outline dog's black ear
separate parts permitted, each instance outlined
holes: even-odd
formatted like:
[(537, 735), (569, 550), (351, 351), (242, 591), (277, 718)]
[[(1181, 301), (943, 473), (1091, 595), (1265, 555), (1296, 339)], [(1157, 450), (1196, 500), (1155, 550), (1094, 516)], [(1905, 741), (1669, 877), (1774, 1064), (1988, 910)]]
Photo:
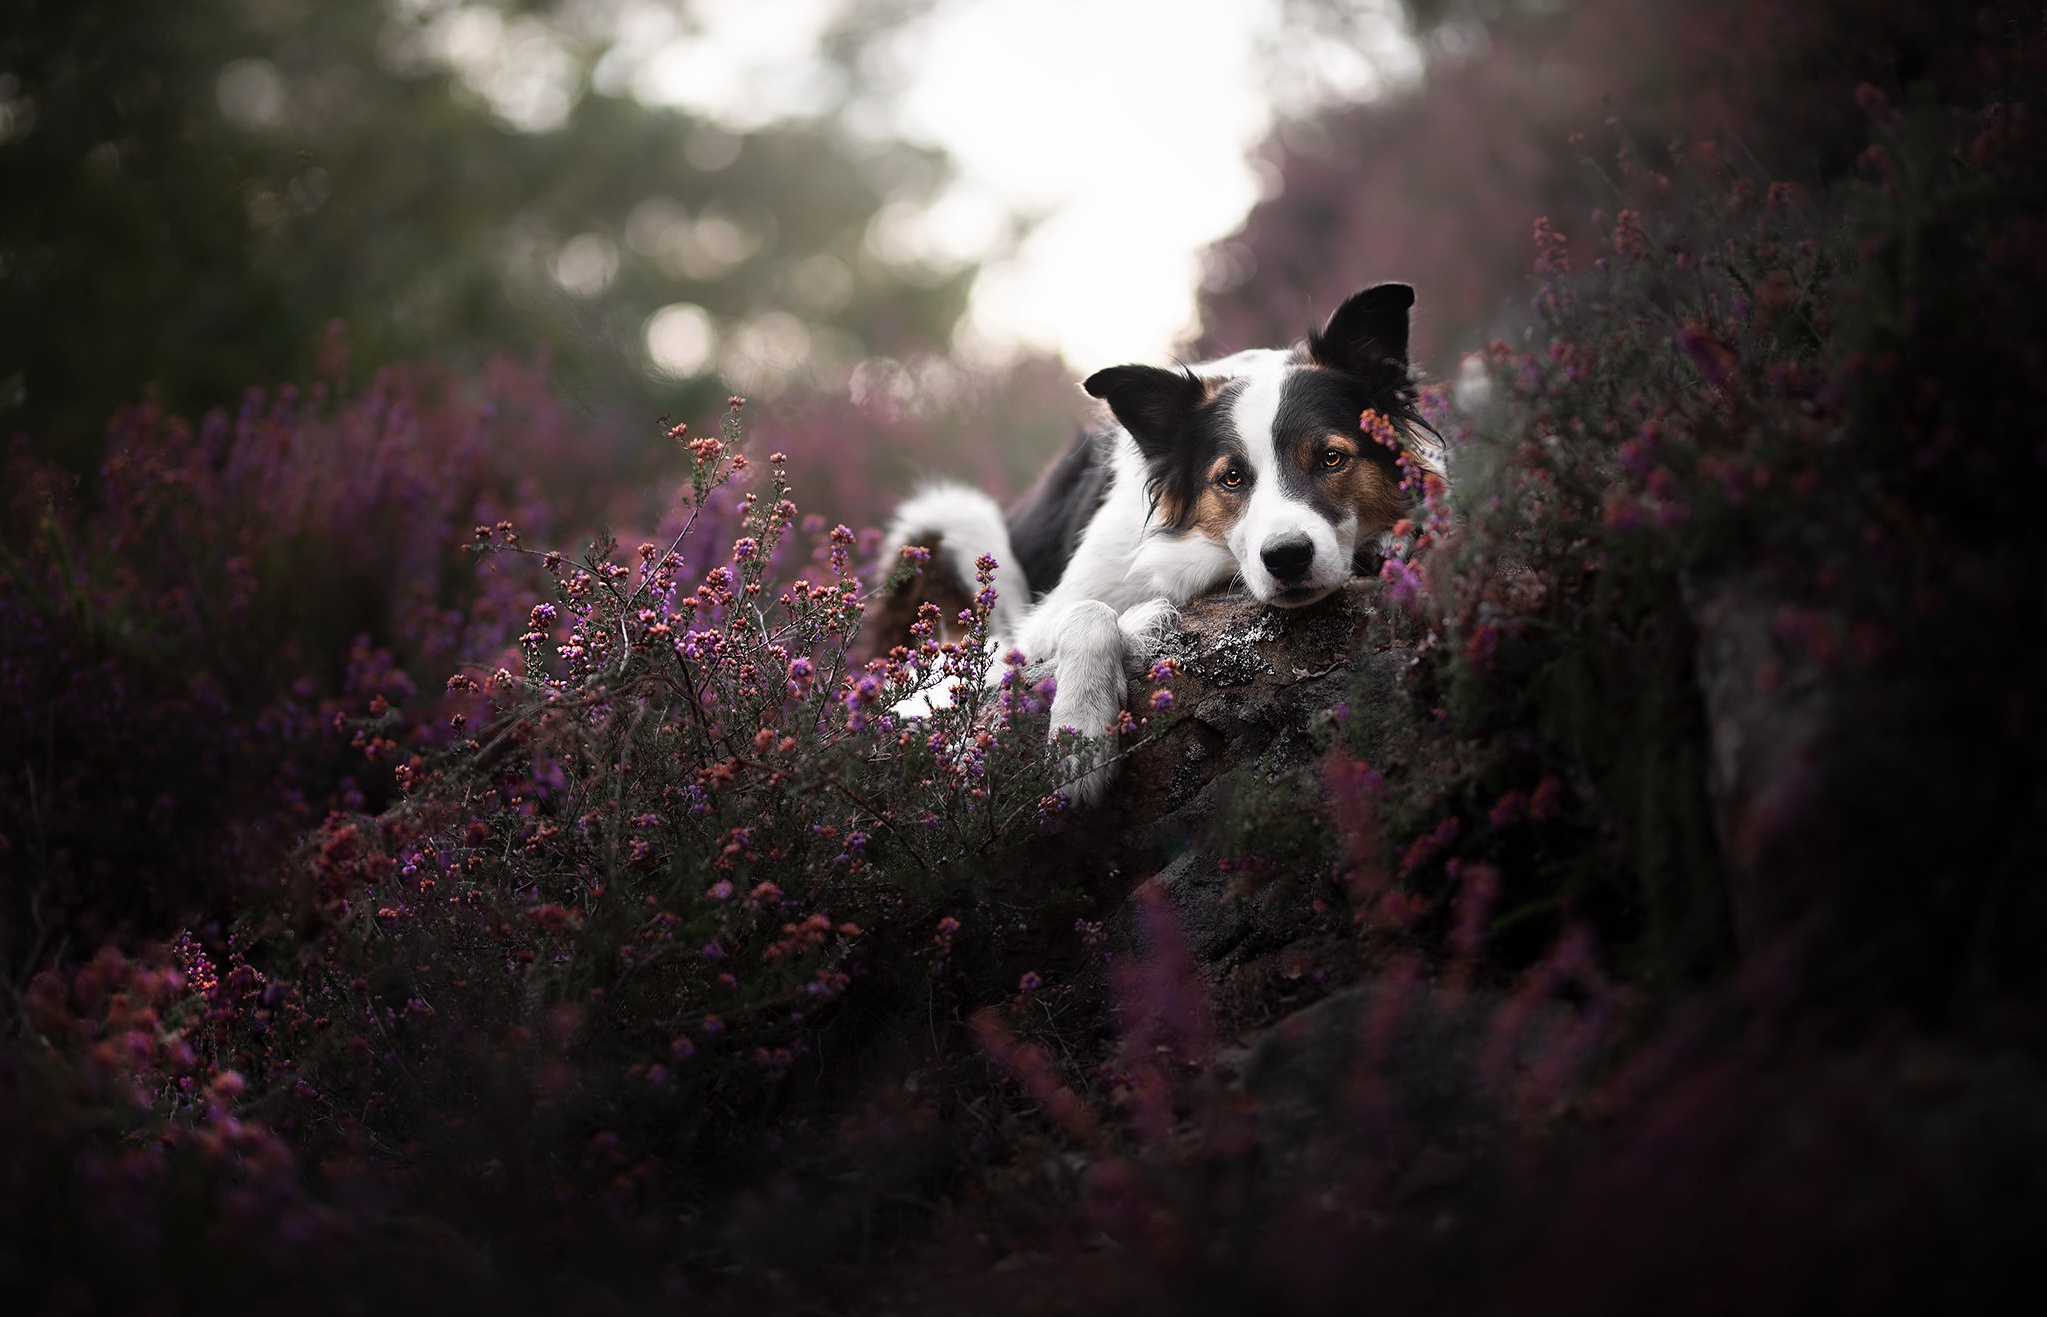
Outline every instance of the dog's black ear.
[(1411, 285), (1385, 282), (1354, 294), (1333, 313), (1323, 331), (1308, 338), (1309, 357), (1318, 364), (1376, 381), (1393, 382), (1406, 379), (1410, 311), (1415, 299)]
[(1171, 450), (1189, 417), (1206, 396), (1207, 384), (1190, 373), (1146, 366), (1128, 365), (1104, 369), (1087, 378), (1082, 387), (1092, 396), (1104, 400), (1147, 458), (1157, 458)]

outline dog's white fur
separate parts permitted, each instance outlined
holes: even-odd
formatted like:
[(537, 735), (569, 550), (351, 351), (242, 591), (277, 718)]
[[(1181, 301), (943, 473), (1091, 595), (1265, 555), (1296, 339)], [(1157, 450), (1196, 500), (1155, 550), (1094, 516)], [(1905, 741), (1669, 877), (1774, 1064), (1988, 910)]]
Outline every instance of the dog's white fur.
[[(1129, 430), (1118, 424), (1110, 431), (1109, 485), (1054, 588), (1033, 606), (1022, 605), (1031, 595), (1000, 508), (982, 492), (953, 482), (928, 486), (902, 506), (887, 535), (891, 561), (901, 545), (939, 541), (956, 580), (972, 581), (974, 560), (984, 553), (996, 559), (998, 600), (990, 631), (998, 653), (1014, 644), (1026, 655), (1033, 675), (1055, 678), (1052, 727), (1077, 729), (1095, 749), (1072, 765), (1072, 795), (1082, 803), (1098, 798), (1110, 779), (1112, 726), (1128, 695), (1125, 665), (1130, 657), (1149, 658), (1182, 604), (1240, 578), (1255, 597), (1280, 607), (1300, 607), (1325, 597), (1349, 578), (1361, 528), (1355, 511), (1334, 521), (1308, 504), (1298, 483), (1283, 479), (1274, 434), (1289, 372), (1314, 368), (1295, 351), (1261, 348), (1186, 368), (1198, 378), (1229, 382), (1228, 417), (1239, 441), (1250, 492), (1234, 522), (1220, 540), (1201, 528), (1170, 530), (1159, 523), (1147, 460)], [(1304, 539), (1312, 554), (1304, 570), (1278, 581), (1262, 559), (1276, 545), (1292, 545), (1296, 556)], [(927, 692), (904, 702), (898, 712), (913, 716), (948, 698), (944, 692)]]
[(976, 560), (985, 554), (998, 564), (994, 578), (997, 594), (990, 621), (990, 635), (1009, 638), (1018, 634), (1029, 605), (1032, 590), (1011, 547), (1004, 512), (984, 491), (958, 482), (938, 481), (926, 484), (900, 506), (886, 534), (891, 563), (902, 545), (937, 543), (935, 566), (962, 583), (976, 580)]

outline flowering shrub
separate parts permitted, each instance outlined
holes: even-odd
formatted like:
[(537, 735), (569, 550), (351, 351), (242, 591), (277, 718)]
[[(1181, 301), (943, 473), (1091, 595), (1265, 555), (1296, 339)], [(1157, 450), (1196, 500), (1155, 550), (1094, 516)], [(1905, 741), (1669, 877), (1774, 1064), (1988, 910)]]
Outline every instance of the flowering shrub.
[[(358, 978), (369, 982), (369, 1015), (433, 1011), (420, 1042), (441, 1057), (484, 1046), (518, 1057), (533, 1045), (623, 1089), (598, 1099), (628, 1166), (659, 1150), (671, 1166), (687, 1165), (699, 1126), (751, 1125), (777, 1084), (846, 1013), (836, 1005), (896, 950), (933, 943), (941, 918), (971, 918), (1002, 900), (991, 885), (1012, 886), (1015, 849), (1059, 804), (1042, 752), (1046, 699), (1025, 687), (1016, 657), (994, 683), (984, 633), (994, 591), (984, 587), (955, 642), (935, 639), (936, 616), (922, 617), (908, 646), (849, 671), (847, 655), (863, 606), (846, 527), (832, 530), (809, 574), (781, 583), (771, 574), (796, 518), (780, 453), (734, 506), (738, 532), (726, 560), (689, 580), (686, 523), (666, 547), (647, 542), (625, 561), (603, 540), (576, 566), (557, 553), (540, 556), (557, 598), (532, 608), (518, 669), (455, 674), (457, 746), (399, 766), (408, 800), (379, 819), (336, 819), (315, 837), (306, 875), (328, 916), (315, 941), (324, 970), (301, 985), (338, 1013)], [(428, 1101), (403, 1053), (333, 1072), (325, 1102)], [(736, 449), (736, 412), (723, 436), (691, 439), (693, 516), (750, 460)], [(924, 722), (901, 724), (890, 707), (923, 685), (955, 685), (959, 697)], [(497, 531), (485, 547), (524, 554)], [(535, 1080), (543, 1101), (566, 1096)]]
[(238, 414), (213, 413), (196, 427), (147, 402), (116, 417), (98, 482), (87, 489), (17, 447), (8, 460), (0, 568), (0, 702), (0, 868), (7, 876), (6, 958), (15, 967), (119, 929), (161, 937), (189, 918), (226, 915), (294, 838), (331, 808), (361, 809), (387, 798), (390, 767), (363, 759), (337, 721), (377, 708), (419, 723), (439, 696), (415, 677), (509, 642), (525, 580), (460, 555), (470, 524), (515, 517), (545, 533), (554, 515), (588, 518), (565, 461), (569, 425), (542, 372), (502, 362), (473, 386), (427, 370), (386, 370), (361, 394), (334, 397), (327, 387), (250, 394)]
[[(395, 785), (387, 809), (337, 806), (225, 935), (179, 936), (170, 964), (147, 970), (152, 1014), (140, 1032), (80, 975), (39, 977), (36, 1000), (81, 1002), (73, 1017), (52, 1004), (44, 1026), (89, 1077), (108, 1053), (133, 1091), (132, 1140), (169, 1147), (229, 1121), (249, 1138), (289, 1137), (292, 1164), (324, 1168), (294, 1183), (306, 1218), (348, 1234), (384, 1218), (342, 1210), (352, 1194), (397, 1203), (430, 1201), (470, 1224), (504, 1184), (539, 1197), (512, 1220), (567, 1247), (603, 1220), (730, 1192), (734, 1176), (792, 1133), (777, 1107), (804, 1109), (826, 1053), (840, 1066), (897, 1012), (974, 981), (1029, 924), (1012, 913), (1076, 900), (1022, 857), (1066, 804), (1054, 766), (1071, 737), (1046, 748), (1050, 682), (1028, 683), (1020, 654), (996, 655), (986, 641), (994, 563), (981, 563), (982, 590), (942, 638), (930, 604), (904, 644), (856, 668), (848, 657), (865, 607), (850, 529), (835, 527), (802, 562), (783, 454), (758, 462), (739, 450), (737, 399), (720, 435), (689, 438), (686, 510), (665, 541), (624, 556), (603, 536), (580, 561), (528, 548), (510, 519), (477, 525), (469, 539), (489, 581), (545, 580), (554, 598), (533, 605), (503, 662), (459, 667), (435, 696), (379, 694), (335, 723), (355, 753)], [(925, 720), (905, 724), (891, 709), (902, 698), (938, 685), (954, 697)], [(702, 539), (722, 532), (730, 551), (705, 556)]]
[[(1988, 1096), (2003, 1083), (1969, 1048), (2030, 1047), (2047, 913), (2029, 874), (2042, 845), (2039, 633), (2047, 567), (2033, 506), (2047, 481), (2039, 434), (2043, 178), (2016, 144), (2038, 116), (2047, 49), (2036, 14), (1984, 16), (1982, 43), (1927, 54), (1942, 69), (1978, 61), (1976, 100), (1853, 93), (1869, 144), (1849, 178), (1792, 188), (1710, 139), (1681, 143), (1654, 169), (1623, 146), (1607, 165), (1617, 204), (1580, 222), (1538, 220), (1530, 334), (1486, 349), (1482, 390), (1433, 391), (1427, 415), (1449, 440), (1455, 482), (1428, 482), (1382, 573), (1381, 608), (1356, 680), (1317, 763), (1271, 782), (1241, 782), (1226, 830), (1231, 901), (1291, 887), (1306, 931), (1277, 954), (1234, 951), (1199, 977), (1165, 912), (1139, 891), (1140, 958), (1112, 976), (1118, 1031), (1075, 1057), (1070, 1035), (1030, 1039), (1030, 1007), (982, 1023), (991, 1053), (1072, 1166), (1078, 1222), (1010, 1235), (1011, 1259), (958, 1263), (950, 1298), (982, 1294), (988, 1265), (1019, 1275), (1016, 1311), (1062, 1299), (1084, 1309), (1347, 1311), (1364, 1292), (1392, 1310), (1626, 1311), (1966, 1306), (2030, 1265), (2007, 1218), (2047, 1198), (2047, 1127)], [(1251, 1056), (1228, 1057), (1225, 985), (1276, 959), (1282, 975), (1337, 974), (1362, 946), (1369, 983), (1257, 1034)], [(1761, 741), (1796, 734), (1759, 791), (1712, 761), (1750, 753), (1727, 728)], [(1972, 1140), (1951, 1141), (1947, 1112), (2005, 1110)], [(1902, 1059), (1921, 1047), (1945, 1058), (1937, 1099)], [(1756, 649), (1730, 653), (1728, 615), (1759, 618)]]
[[(1307, 774), (1258, 792), (1238, 825), (1240, 853), (1285, 855), (1287, 872), (1329, 871), (1363, 924), (1452, 936), (1483, 896), (1494, 952), (1522, 963), (1588, 920), (1631, 975), (1669, 990), (1705, 983), (1796, 927), (1833, 942), (1810, 963), (1848, 964), (1910, 921), (1915, 950), (1855, 987), (1871, 1001), (1944, 994), (1995, 881), (1999, 801), (2039, 770), (2013, 720), (2043, 696), (2028, 660), (2031, 521), (2017, 510), (2043, 478), (2036, 444), (2021, 423), (2034, 378), (2019, 345), (2034, 341), (2035, 182), (2010, 153), (2015, 103), (1895, 105), (1867, 84), (1854, 97), (1872, 140), (1854, 175), (1825, 190), (1772, 182), (1716, 141), (1673, 145), (1669, 170), (1649, 168), (1622, 139), (1605, 170), (1619, 203), (1575, 226), (1538, 218), (1530, 341), (1489, 345), (1480, 389), (1430, 389), (1424, 405), (1449, 440), (1455, 487), (1428, 480), (1381, 573), (1386, 608), (1377, 643), (1413, 647), (1419, 662), (1396, 684), (1369, 668), (1337, 725), (1326, 815), (1290, 817), (1273, 802), (1313, 789)], [(1755, 796), (1725, 760), (1740, 744), (1708, 725), (1707, 678), (1718, 720), (1825, 730)], [(1939, 799), (1938, 812), (1978, 819), (1982, 844), (1897, 838), (1894, 825)], [(1738, 671), (1721, 656), (1728, 608), (1758, 611), (1764, 652)], [(1982, 55), (2001, 97), (2037, 84), (2037, 44)], [(1927, 762), (1950, 764), (1939, 785), (1900, 789)], [(2022, 975), (2015, 945), (1996, 958), (1998, 978)]]
[[(597, 517), (520, 498), (456, 408), (394, 375), (366, 400), (264, 402), (198, 432), (133, 413), (96, 515), (25, 461), (10, 479), (8, 800), (10, 1047), (0, 1055), (0, 1283), (35, 1307), (401, 1306), (451, 1294), (504, 1306), (864, 1305), (910, 1311), (1350, 1306), (1639, 1312), (1694, 1294), (1702, 1310), (1981, 1306), (1992, 1277), (2029, 1265), (2031, 1203), (2047, 1198), (2046, 1082), (2017, 1046), (1986, 1061), (1972, 1039), (2025, 1040), (2038, 1012), (2041, 670), (2041, 288), (2040, 32), (2012, 25), (1975, 51), (1993, 100), (1853, 98), (1871, 143), (1851, 179), (1792, 189), (1703, 138), (1651, 163), (1620, 149), (1607, 213), (1538, 221), (1530, 334), (1486, 349), (1482, 386), (1427, 398), (1454, 480), (1417, 472), (1348, 692), (1305, 768), (1244, 770), (1220, 822), (1222, 901), (1284, 906), (1292, 928), (1201, 964), (1157, 883), (1126, 893), (1105, 862), (1120, 846), (1065, 810), (1043, 683), (985, 644), (990, 592), (864, 662), (849, 658), (865, 605), (852, 530), (802, 531), (785, 458), (741, 452), (736, 406), (714, 437), (675, 427), (688, 489), (645, 535), (599, 535), (580, 559), (542, 548)], [(1812, 729), (1754, 790), (1717, 772), (1728, 730)], [(121, 797), (199, 754), (202, 783), (147, 843)], [(363, 564), (367, 622), (328, 625), (346, 590), (293, 591), (326, 555)], [(929, 685), (955, 689), (929, 721), (901, 721), (896, 703)], [(497, 424), (512, 449), (549, 429), (542, 408)], [(1171, 659), (1136, 707), (1171, 711)], [(1762, 619), (1730, 659), (1727, 615)]]

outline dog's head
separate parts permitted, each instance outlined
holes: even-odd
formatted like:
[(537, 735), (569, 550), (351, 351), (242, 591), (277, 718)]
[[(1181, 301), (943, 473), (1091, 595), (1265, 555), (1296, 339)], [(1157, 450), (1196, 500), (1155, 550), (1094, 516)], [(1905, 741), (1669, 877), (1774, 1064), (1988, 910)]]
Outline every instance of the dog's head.
[[(1398, 460), (1404, 451), (1417, 472), (1423, 461), (1412, 438), (1418, 418), (1407, 355), (1411, 287), (1388, 282), (1356, 293), (1300, 349), (1248, 352), (1181, 371), (1134, 365), (1104, 369), (1084, 381), (1085, 391), (1106, 402), (1148, 463), (1158, 531), (1180, 537), (1198, 535), (1228, 547), (1248, 588), (1262, 601), (1290, 608), (1322, 599), (1350, 576), (1355, 555), (1405, 515), (1411, 504)], [(1394, 448), (1360, 425), (1368, 409), (1391, 422)]]

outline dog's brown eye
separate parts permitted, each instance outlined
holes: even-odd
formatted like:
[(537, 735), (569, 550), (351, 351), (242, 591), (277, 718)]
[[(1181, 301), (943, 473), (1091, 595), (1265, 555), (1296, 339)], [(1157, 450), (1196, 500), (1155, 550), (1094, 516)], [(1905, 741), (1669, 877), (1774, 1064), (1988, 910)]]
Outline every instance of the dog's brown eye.
[(1227, 467), (1217, 478), (1217, 483), (1226, 489), (1233, 490), (1241, 488), (1245, 482), (1245, 475), (1240, 469), (1233, 467)]
[(1325, 469), (1334, 470), (1342, 468), (1348, 462), (1348, 454), (1339, 449), (1329, 447), (1322, 455), (1322, 464)]

